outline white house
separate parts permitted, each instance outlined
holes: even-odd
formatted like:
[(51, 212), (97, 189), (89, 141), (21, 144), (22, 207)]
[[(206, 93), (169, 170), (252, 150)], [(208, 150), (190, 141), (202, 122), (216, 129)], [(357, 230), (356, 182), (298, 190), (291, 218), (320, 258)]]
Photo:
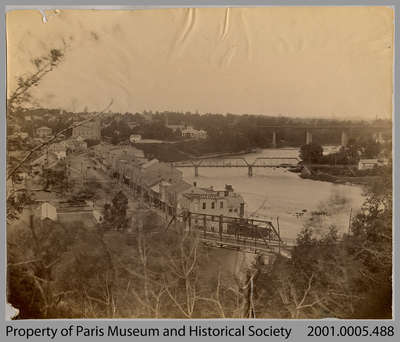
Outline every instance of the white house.
[(359, 170), (372, 169), (375, 167), (380, 166), (378, 159), (360, 159), (359, 163), (358, 164), (358, 168)]
[(142, 138), (140, 134), (132, 134), (129, 139), (131, 143), (135, 143), (139, 142)]
[(188, 126), (188, 127), (182, 130), (182, 136), (187, 138), (202, 139), (206, 139), (207, 137), (207, 132), (203, 130), (197, 130), (190, 126)]
[(102, 223), (104, 220), (104, 216), (101, 212), (97, 210), (93, 210), (93, 212), (92, 210), (93, 216), (97, 223)]
[(48, 147), (48, 151), (49, 151), (53, 153), (57, 156), (58, 160), (64, 160), (66, 157), (66, 148), (67, 150), (66, 143), (64, 142), (61, 142), (52, 144)]
[(41, 205), (41, 220), (47, 218), (53, 221), (57, 221), (57, 211), (55, 207), (50, 204), (46, 202)]
[(46, 138), (52, 135), (52, 129), (48, 127), (44, 126), (43, 127), (37, 128), (36, 133), (39, 138)]

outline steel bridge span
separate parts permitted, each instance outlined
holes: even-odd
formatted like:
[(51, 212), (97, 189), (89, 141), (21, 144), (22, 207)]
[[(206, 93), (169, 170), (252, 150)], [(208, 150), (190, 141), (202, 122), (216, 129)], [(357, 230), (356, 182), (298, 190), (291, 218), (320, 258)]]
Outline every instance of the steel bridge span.
[(184, 224), (188, 230), (196, 229), (199, 233), (199, 237), (203, 244), (212, 247), (223, 248), (252, 253), (280, 254), (290, 258), (290, 252), (294, 245), (282, 240), (280, 235), (279, 224), (277, 229), (271, 221), (258, 219), (237, 217), (190, 212), (186, 212), (181, 218)]
[(171, 163), (171, 166), (178, 168), (194, 168), (195, 176), (198, 177), (199, 173), (199, 168), (248, 168), (248, 175), (251, 177), (253, 174), (253, 168), (289, 168), (296, 167), (300, 161), (300, 159), (295, 157), (260, 157), (251, 162), (248, 161), (244, 158), (231, 158), (219, 159), (215, 158), (207, 159), (192, 160), (180, 162)]

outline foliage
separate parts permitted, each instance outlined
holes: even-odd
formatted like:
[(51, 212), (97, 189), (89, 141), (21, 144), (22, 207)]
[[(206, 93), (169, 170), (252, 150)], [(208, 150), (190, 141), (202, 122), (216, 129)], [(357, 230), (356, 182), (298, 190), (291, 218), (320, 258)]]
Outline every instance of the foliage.
[(33, 199), (31, 194), (30, 194), (25, 190), (21, 191), (16, 192), (12, 195), (7, 198), (7, 222), (10, 222), (18, 218), (19, 216), (22, 212), (25, 207), (28, 206), (33, 203)]
[(86, 139), (85, 142), (87, 143), (87, 147), (89, 148), (93, 146), (97, 145), (101, 142), (97, 139)]
[[(363, 209), (352, 221), (350, 234), (339, 235), (335, 226), (328, 226), (324, 235), (317, 231), (324, 221), (309, 220), (299, 234), (290, 259), (278, 258), (273, 265), (271, 270), (260, 275), (256, 284), (258, 307), (263, 316), (286, 318), (319, 318), (326, 317), (349, 318), (391, 318), (392, 280), (392, 190), (391, 167), (381, 169), (380, 177), (369, 189)], [(331, 200), (341, 206), (347, 204), (335, 195)], [(330, 202), (328, 210), (334, 210)]]
[(63, 192), (67, 190), (68, 186), (66, 166), (64, 161), (60, 161), (56, 166), (52, 168), (48, 168), (44, 169), (42, 178), (45, 184), (45, 189), (47, 190), (52, 189), (52, 191), (59, 191)]
[(128, 206), (128, 199), (125, 194), (120, 190), (114, 197), (111, 204), (107, 202), (104, 206), (104, 221), (105, 219), (104, 225), (107, 227), (111, 227), (118, 230), (124, 230), (127, 228), (128, 224), (127, 212)]
[(20, 309), (20, 314), (21, 318), (45, 318), (52, 317), (56, 314), (63, 318), (67, 313), (59, 307), (60, 302), (65, 294), (65, 292), (59, 291), (54, 287), (55, 273), (56, 267), (74, 240), (74, 229), (66, 231), (63, 226), (59, 224), (46, 219), (42, 221), (32, 217), (28, 227), (25, 225), (18, 225), (9, 230), (7, 236), (8, 268), (8, 301), (14, 306)]
[(315, 163), (317, 164), (321, 162), (323, 154), (323, 150), (322, 146), (316, 143), (309, 143), (311, 144), (306, 144), (301, 146), (300, 151), (300, 157), (304, 162), (311, 163)]
[(381, 175), (367, 192), (367, 199), (363, 207), (362, 212), (357, 215), (352, 223), (352, 233), (347, 240), (348, 248), (351, 252), (363, 264), (362, 273), (362, 284), (370, 301), (362, 305), (360, 309), (362, 317), (369, 318), (378, 315), (388, 317), (392, 315), (385, 307), (390, 309), (392, 294), (392, 187), (391, 167), (381, 169)]

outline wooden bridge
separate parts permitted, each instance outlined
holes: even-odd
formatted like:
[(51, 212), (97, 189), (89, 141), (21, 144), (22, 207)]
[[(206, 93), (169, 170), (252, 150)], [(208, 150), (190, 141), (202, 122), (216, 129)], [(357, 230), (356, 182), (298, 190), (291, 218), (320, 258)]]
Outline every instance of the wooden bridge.
[(249, 162), (244, 158), (218, 158), (202, 159), (171, 163), (171, 166), (178, 168), (189, 167), (193, 167), (195, 172), (196, 177), (199, 175), (198, 168), (247, 168), (249, 177), (253, 175), (253, 168), (292, 168), (297, 166), (301, 159), (294, 157), (258, 157), (253, 162)]

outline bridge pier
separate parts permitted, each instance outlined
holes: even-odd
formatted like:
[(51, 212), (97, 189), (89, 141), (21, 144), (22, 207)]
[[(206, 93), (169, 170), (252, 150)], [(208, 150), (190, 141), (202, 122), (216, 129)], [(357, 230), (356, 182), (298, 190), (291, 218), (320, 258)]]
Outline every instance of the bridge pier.
[(198, 166), (196, 166), (194, 167), (195, 173), (195, 177), (198, 177), (199, 175), (198, 170)]
[(341, 145), (342, 147), (346, 147), (348, 143), (348, 136), (346, 132), (344, 131), (342, 131), (341, 138)]
[(248, 176), (251, 177), (253, 176), (253, 170), (252, 166), (248, 166)]
[(312, 142), (312, 135), (311, 131), (307, 130), (306, 131), (306, 144), (311, 144)]
[(272, 136), (272, 147), (275, 148), (277, 147), (276, 138), (276, 131), (273, 131)]

